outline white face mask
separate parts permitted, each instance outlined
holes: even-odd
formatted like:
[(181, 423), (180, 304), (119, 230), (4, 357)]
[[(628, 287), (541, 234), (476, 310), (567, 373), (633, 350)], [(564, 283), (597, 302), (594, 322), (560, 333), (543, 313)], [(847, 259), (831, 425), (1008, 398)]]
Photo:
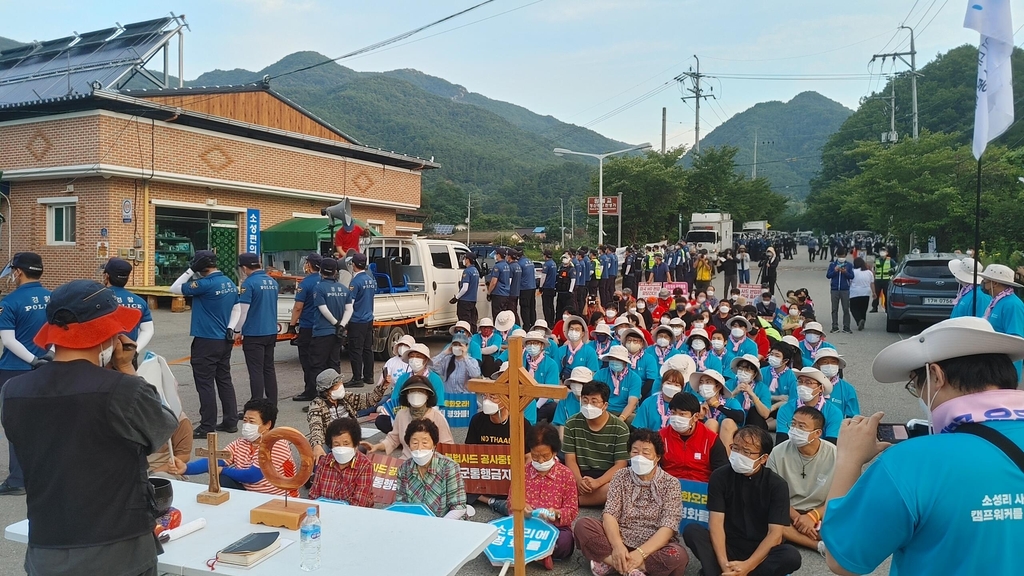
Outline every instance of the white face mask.
[(751, 371), (744, 369), (740, 369), (736, 371), (737, 380), (741, 383), (747, 383), (751, 382), (753, 378), (753, 374)]
[(657, 346), (661, 348), (667, 348), (671, 343), (671, 339), (666, 337), (659, 337), (656, 341)]
[(550, 471), (553, 467), (556, 461), (555, 457), (543, 462), (539, 462), (535, 460), (532, 461), (532, 465), (537, 471), (542, 473)]
[(423, 407), (426, 403), (428, 398), (427, 394), (421, 391), (413, 391), (408, 393), (407, 399), (411, 407), (418, 408)]
[(343, 465), (348, 463), (354, 458), (356, 451), (353, 447), (332, 447), (332, 454), (336, 462)]
[(432, 458), (433, 454), (433, 450), (412, 450), (411, 453), (412, 458), (416, 464), (420, 466), (424, 466), (429, 463)]
[(814, 398), (815, 394), (812, 388), (804, 385), (797, 385), (797, 394), (800, 401), (804, 402), (808, 402)]
[(463, 356), (465, 352), (465, 348), (461, 346), (453, 346), (451, 349), (453, 356), (458, 357), (459, 357)]
[(630, 467), (635, 474), (639, 476), (644, 476), (652, 472), (655, 466), (655, 462), (642, 455), (635, 455), (630, 460)]
[(574, 382), (570, 384), (570, 390), (578, 399), (581, 395), (583, 384), (581, 383), (576, 383)]
[(769, 356), (767, 360), (769, 365), (773, 368), (779, 368), (783, 363), (783, 359), (779, 358), (775, 356)]
[(789, 315), (794, 318), (799, 317), (800, 313), (799, 309), (794, 306), (789, 309)]
[(566, 323), (570, 321), (571, 316), (567, 315), (563, 315), (563, 322)]
[(733, 338), (739, 339), (745, 336), (746, 330), (742, 327), (733, 327), (730, 332)]
[(338, 387), (338, 388), (331, 391), (331, 398), (335, 400), (340, 400), (344, 398), (346, 394), (346, 391), (343, 385)]
[(676, 385), (668, 383), (662, 385), (661, 393), (667, 398), (671, 399), (682, 390), (681, 386)]
[(112, 344), (107, 348), (102, 348), (98, 356), (99, 363), (100, 367), (107, 367), (111, 363), (112, 357), (114, 350), (114, 345)]
[(692, 329), (704, 329), (705, 324), (702, 320), (698, 322), (694, 322), (692, 325)]
[(541, 346), (537, 344), (531, 344), (527, 346), (526, 345), (525, 350), (526, 354), (534, 358), (540, 355), (541, 351)]
[(838, 257), (837, 260), (837, 262), (841, 264), (846, 262), (846, 257)]
[(817, 344), (821, 340), (821, 336), (815, 333), (806, 333), (805, 338), (806, 342), (810, 344)]
[(728, 305), (723, 305), (719, 307), (719, 312), (723, 315), (728, 315), (731, 309)]
[(619, 340), (622, 341), (624, 338), (626, 331), (629, 328), (621, 328), (616, 331)]
[(489, 399), (486, 398), (481, 401), (481, 409), (484, 414), (490, 415), (494, 414), (498, 412), (500, 407), (497, 403)]
[(629, 341), (631, 342), (627, 342), (625, 346), (630, 354), (635, 354), (639, 352), (643, 347), (642, 343), (634, 341)]
[(789, 438), (796, 447), (804, 447), (810, 443), (809, 432), (804, 430), (794, 428), (790, 428), (789, 433)]
[(717, 395), (717, 386), (713, 384), (700, 384), (698, 388), (701, 396), (705, 399), (709, 399)]
[(571, 330), (567, 332), (567, 338), (572, 342), (579, 342), (582, 338), (582, 331), (578, 330)]
[(251, 442), (255, 442), (258, 441), (261, 435), (258, 429), (260, 427), (256, 424), (250, 423), (242, 423), (241, 430), (241, 436), (245, 439)]
[(690, 430), (692, 426), (692, 418), (685, 417), (678, 415), (672, 415), (669, 419), (669, 424), (673, 430), (674, 430), (678, 433), (684, 434)]
[(683, 328), (679, 327), (674, 327), (672, 328), (671, 328), (673, 335), (677, 338), (683, 334)]
[(827, 377), (831, 379), (837, 376), (839, 372), (839, 366), (835, 364), (824, 364), (819, 367), (820, 371)]
[(723, 349), (725, 345), (725, 342), (721, 340), (712, 340), (712, 348), (717, 351), (719, 351)]
[(701, 296), (697, 298), (697, 302), (699, 303), (703, 303), (706, 301), (706, 297), (702, 296)]
[(616, 317), (618, 312), (614, 309), (609, 309), (605, 311), (605, 316), (610, 319)]
[(737, 473), (745, 475), (751, 474), (757, 470), (756, 461), (734, 450), (730, 455), (729, 460), (732, 469)]
[(646, 306), (646, 302), (638, 301), (636, 306), (637, 310), (641, 311), (641, 312), (645, 310)]
[(705, 342), (699, 338), (694, 338), (690, 344), (691, 349), (696, 352), (700, 352), (705, 350), (706, 346)]
[(400, 358), (409, 348), (409, 347), (405, 345), (400, 345), (397, 349), (397, 354)]
[(600, 408), (589, 404), (585, 404), (581, 406), (581, 413), (585, 418), (589, 420), (594, 419), (600, 416), (604, 411)]
[(410, 368), (413, 372), (418, 372), (422, 371), (425, 365), (425, 360), (421, 358), (415, 357), (410, 358), (408, 363)]
[(666, 315), (662, 315), (659, 321), (660, 325), (669, 325), (671, 319)]

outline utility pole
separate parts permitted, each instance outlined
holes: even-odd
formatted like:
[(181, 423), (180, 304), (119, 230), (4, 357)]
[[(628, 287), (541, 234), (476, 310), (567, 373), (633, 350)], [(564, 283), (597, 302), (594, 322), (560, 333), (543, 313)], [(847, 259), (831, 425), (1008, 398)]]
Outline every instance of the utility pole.
[(890, 109), (890, 141), (894, 143), (896, 142), (895, 113), (896, 109), (895, 94), (895, 77), (894, 77), (891, 84)]
[(471, 245), (470, 244), (471, 210), (471, 193), (467, 193), (467, 216), (466, 220), (467, 230), (467, 246)]
[(565, 247), (565, 237), (564, 214), (564, 202), (562, 198), (560, 198), (560, 203), (561, 225), (561, 247), (564, 251)]
[(756, 179), (757, 167), (757, 143), (758, 145), (757, 136), (757, 128), (755, 128), (754, 142), (753, 155), (753, 159), (752, 174), (751, 179), (754, 180)]
[[(906, 29), (910, 30), (910, 50), (906, 52), (898, 52), (872, 55), (871, 63), (877, 59), (881, 59), (884, 65), (885, 59), (892, 57), (894, 63), (897, 57), (911, 68), (912, 112), (912, 134), (914, 139), (918, 139), (918, 122), (919, 118), (918, 111), (917, 86), (916, 78), (920, 75), (916, 68), (916, 51), (914, 35), (914, 30), (910, 27), (901, 24), (900, 29)], [(908, 63), (904, 56), (910, 56), (911, 60)], [(895, 129), (891, 132), (895, 133)]]
[(622, 211), (623, 213), (622, 195), (620, 192), (618, 195), (618, 219), (617, 242), (616, 247), (621, 246), (622, 244)]
[[(699, 59), (694, 55), (696, 62), (696, 71), (692, 71), (679, 75), (674, 79), (678, 82), (682, 82), (684, 77), (690, 79), (693, 85), (686, 89), (694, 95), (690, 96), (682, 96), (681, 98), (684, 102), (689, 99), (695, 100), (695, 142), (694, 149), (696, 153), (699, 153), (700, 132), (700, 118), (699, 113), (701, 99), (714, 98), (716, 97), (712, 94), (705, 95), (700, 83), (701, 79), (708, 76), (700, 73), (699, 66)], [(708, 88), (709, 93), (714, 88)]]
[(664, 154), (666, 153), (666, 139), (667, 117), (667, 108), (663, 106), (662, 113), (662, 126), (661, 153)]

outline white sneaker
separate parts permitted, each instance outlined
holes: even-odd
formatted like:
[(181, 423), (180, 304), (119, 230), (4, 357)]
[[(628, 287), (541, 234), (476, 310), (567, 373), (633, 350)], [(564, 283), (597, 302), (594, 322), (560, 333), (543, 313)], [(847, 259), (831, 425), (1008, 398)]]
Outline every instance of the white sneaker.
[(817, 543), (817, 550), (824, 559), (826, 556), (826, 549), (825, 544), (822, 540)]
[(465, 516), (466, 519), (469, 519), (475, 516), (475, 509), (470, 505), (466, 505)]

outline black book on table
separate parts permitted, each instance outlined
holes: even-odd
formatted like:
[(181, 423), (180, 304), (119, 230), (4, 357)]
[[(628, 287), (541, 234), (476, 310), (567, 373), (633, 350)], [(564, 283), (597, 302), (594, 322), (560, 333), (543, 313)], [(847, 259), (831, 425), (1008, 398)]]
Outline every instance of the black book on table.
[(278, 548), (280, 544), (279, 540), (280, 532), (265, 532), (251, 533), (226, 547), (217, 553), (217, 561), (225, 563), (246, 566), (252, 565)]

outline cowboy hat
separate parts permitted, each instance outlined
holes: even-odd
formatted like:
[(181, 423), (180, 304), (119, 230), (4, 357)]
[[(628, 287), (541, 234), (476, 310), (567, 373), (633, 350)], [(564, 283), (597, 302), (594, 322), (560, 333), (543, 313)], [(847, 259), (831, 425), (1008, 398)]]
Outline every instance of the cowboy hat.
[(660, 376), (664, 376), (669, 370), (674, 370), (678, 371), (683, 375), (684, 381), (688, 381), (690, 376), (697, 368), (694, 360), (689, 355), (683, 354), (678, 354), (667, 359), (660, 369)]
[(943, 321), (929, 327), (916, 336), (893, 344), (882, 350), (875, 358), (872, 365), (872, 376), (880, 383), (907, 381), (911, 372), (922, 368), (927, 364), (949, 359), (984, 354), (1005, 354), (1013, 361), (1024, 359), (1024, 338), (995, 332), (988, 320), (974, 317), (962, 317)]
[(687, 346), (694, 337), (700, 337), (704, 338), (708, 342), (710, 342), (710, 337), (705, 329), (692, 329), (686, 339)]
[(675, 326), (679, 326), (685, 329), (686, 323), (682, 318), (676, 317), (671, 319), (668, 323), (669, 327)]
[(822, 385), (824, 391), (824, 395), (827, 396), (831, 394), (833, 390), (833, 385), (830, 379), (823, 374), (820, 370), (812, 367), (805, 367), (805, 368), (794, 370), (797, 379), (802, 376), (810, 378)]
[(973, 258), (968, 257), (961, 259), (952, 259), (947, 264), (950, 271), (958, 281), (964, 284), (975, 284), (975, 279), (974, 273), (977, 268), (977, 284), (982, 280), (982, 267)]
[(531, 331), (541, 330), (550, 336), (552, 331), (548, 326), (547, 322), (543, 319), (538, 319), (531, 328)]
[(730, 370), (735, 374), (740, 362), (746, 361), (755, 367), (753, 381), (756, 382), (761, 380), (762, 376), (760, 370), (760, 363), (757, 357), (751, 354), (744, 355), (733, 358), (730, 364)]
[(538, 342), (546, 346), (548, 343), (548, 336), (544, 332), (540, 331), (529, 331), (524, 337), (524, 342)]
[(449, 328), (449, 334), (454, 335), (456, 331), (460, 329), (464, 330), (468, 333), (471, 333), (472, 331), (471, 327), (468, 322), (464, 321), (458, 321), (456, 324)]
[(629, 362), (629, 355), (627, 350), (624, 346), (618, 345), (613, 345), (607, 353), (600, 357), (601, 362), (607, 362), (611, 360), (618, 360), (628, 364)]
[(415, 343), (408, 348), (402, 355), (402, 361), (408, 363), (411, 353), (418, 353), (424, 356), (428, 364), (432, 362), (429, 348), (424, 343)]
[(991, 264), (978, 276), (987, 280), (999, 283), (1000, 284), (1019, 288), (1023, 286), (1019, 283), (1015, 282), (1015, 278), (1013, 270), (1007, 266), (999, 264)]
[(564, 382), (570, 382), (586, 383), (592, 381), (593, 379), (594, 372), (588, 368), (581, 366), (572, 369), (569, 379), (568, 377)]
[(515, 324), (515, 314), (509, 310), (504, 310), (506, 311), (499, 312), (495, 318), (494, 324), (496, 329), (502, 332), (505, 332), (511, 329)]
[(493, 328), (494, 324), (493, 320), (489, 317), (484, 317), (479, 320), (477, 324), (478, 329), (484, 327), (489, 327)]
[(838, 360), (840, 370), (845, 369), (847, 365), (847, 363), (844, 358), (840, 355), (836, 349), (830, 348), (820, 348), (814, 356), (814, 367), (817, 367), (820, 360), (824, 358), (833, 358)]
[(691, 388), (695, 391), (699, 391), (699, 381), (702, 376), (708, 376), (717, 382), (721, 387), (721, 394), (726, 398), (730, 398), (733, 396), (733, 392), (725, 384), (725, 378), (721, 373), (713, 369), (709, 369), (704, 371), (697, 371), (692, 373), (688, 380)]
[(803, 331), (804, 333), (811, 332), (817, 332), (824, 335), (824, 330), (822, 325), (818, 322), (809, 322), (804, 325)]
[(142, 315), (140, 310), (119, 305), (113, 292), (97, 282), (89, 280), (75, 280), (55, 288), (45, 309), (46, 321), (32, 340), (41, 348), (48, 348), (51, 344), (60, 347), (74, 349), (89, 349), (109, 341), (119, 334), (130, 332), (138, 323)]
[(734, 316), (727, 321), (727, 325), (731, 328), (738, 322), (743, 324), (745, 328), (745, 331), (750, 331), (751, 325), (749, 321), (745, 318), (741, 316)]
[(674, 335), (670, 326), (658, 326), (653, 332), (652, 336), (656, 339), (659, 334), (662, 333), (666, 334), (669, 339), (674, 339)]

